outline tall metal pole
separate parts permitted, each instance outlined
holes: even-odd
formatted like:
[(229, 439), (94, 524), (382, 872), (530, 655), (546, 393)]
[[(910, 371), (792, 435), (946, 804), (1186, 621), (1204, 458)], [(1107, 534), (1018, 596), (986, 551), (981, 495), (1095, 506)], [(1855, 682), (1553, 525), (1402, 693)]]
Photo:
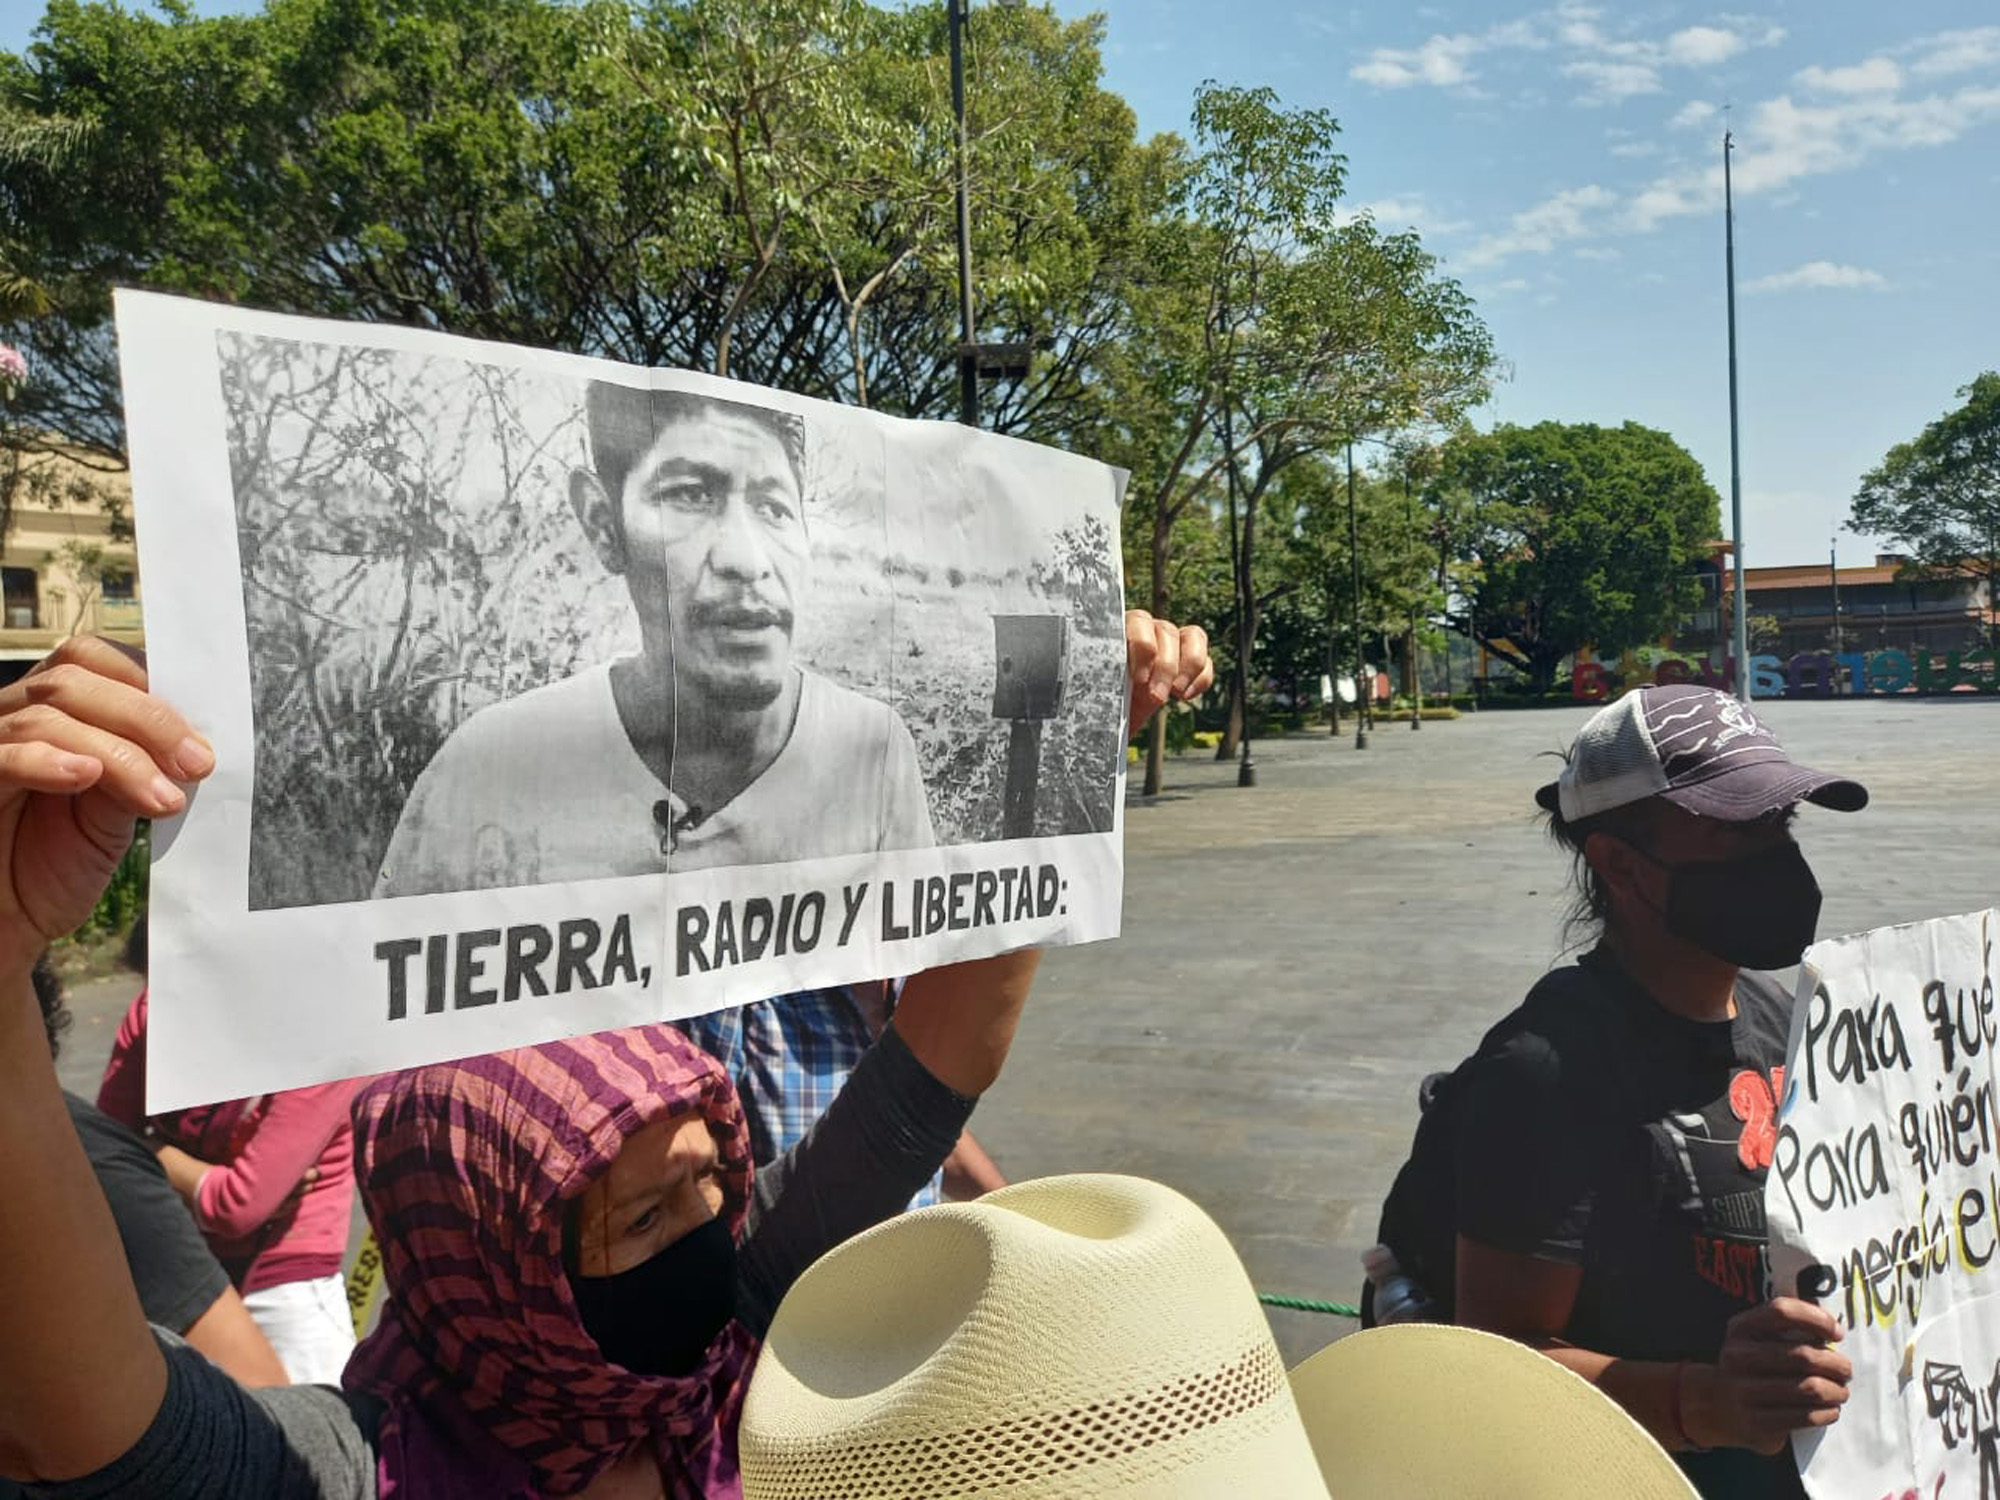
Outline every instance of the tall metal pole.
[(1837, 658), (1843, 653), (1843, 635), (1841, 623), (1837, 565), (1837, 533), (1830, 535), (1829, 548), (1829, 571), (1832, 599), (1832, 628), (1833, 650), (1836, 659), (1832, 672), (1834, 691), (1839, 692), (1841, 683), (1841, 667)]
[[(1410, 608), (1407, 664), (1411, 698), (1410, 726), (1413, 731), (1421, 729), (1422, 693), (1417, 635), (1417, 608), (1413, 597)], [(1406, 504), (1406, 525), (1414, 535), (1414, 515), (1411, 480), (1406, 457), (1404, 475), (1404, 484)]]
[(1726, 131), (1723, 146), (1725, 174), (1725, 238), (1728, 357), (1734, 605), (1732, 613), (1736, 696), (1747, 704), (1751, 698), (1747, 624), (1748, 608), (1745, 574), (1740, 465), (1733, 232), (1733, 189), (1731, 175), (1732, 135)]
[(1350, 526), (1351, 573), (1353, 590), (1352, 616), (1356, 654), (1356, 728), (1355, 749), (1367, 748), (1368, 703), (1372, 695), (1372, 682), (1365, 681), (1365, 649), (1361, 625), (1361, 575), (1355, 502), (1355, 480), (1352, 450), (1353, 442), (1351, 438), (1346, 442), (1346, 472), (1348, 517)]
[(948, 0), (950, 76), (955, 123), (957, 244), (960, 311), (960, 342), (958, 354), (961, 423), (970, 426), (978, 426), (977, 368), (974, 347), (974, 318), (969, 197), (969, 150), (965, 101), (964, 32), (971, 0)]
[(1232, 572), (1236, 619), (1236, 690), (1242, 718), (1239, 746), (1239, 787), (1253, 787), (1256, 783), (1255, 766), (1251, 756), (1251, 742), (1248, 679), (1251, 638), (1249, 625), (1250, 585), (1241, 561), (1238, 540), (1238, 487), (1236, 459), (1233, 446), (1232, 397), (1226, 391), (1222, 412), (1222, 433), (1225, 450), (1225, 472), (1230, 530)]

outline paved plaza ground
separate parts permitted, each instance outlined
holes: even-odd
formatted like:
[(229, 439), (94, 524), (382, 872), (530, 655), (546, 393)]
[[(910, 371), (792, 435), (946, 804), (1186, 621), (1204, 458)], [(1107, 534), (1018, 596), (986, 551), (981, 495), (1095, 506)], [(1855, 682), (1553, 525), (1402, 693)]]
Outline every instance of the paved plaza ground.
[[(1530, 793), (1557, 765), (1537, 755), (1572, 736), (1587, 710), (1492, 712), (1422, 726), (1380, 721), (1366, 752), (1344, 737), (1298, 736), (1255, 746), (1260, 785), (1239, 791), (1234, 768), (1194, 755), (1169, 762), (1169, 791), (1128, 806), (1125, 938), (1050, 956), (1007, 1072), (981, 1108), (974, 1128), (1011, 1176), (1108, 1169), (1159, 1178), (1192, 1195), (1230, 1231), (1260, 1289), (1352, 1302), (1383, 1194), (1408, 1145), (1419, 1077), (1454, 1063), (1556, 958), (1566, 868), (1537, 830)], [(1828, 935), (2000, 902), (1993, 866), (2000, 843), (2000, 701), (1908, 700), (1759, 705), (1799, 760), (1857, 775), (1876, 800), (1852, 817), (1807, 808), (1798, 832), (1828, 894), (1821, 929)], [(66, 1085), (92, 1096), (119, 1017), (137, 984), (123, 976), (77, 989), (77, 1024), (60, 1067)], [(1293, 1359), (1352, 1327), (1345, 1319), (1280, 1311), (1272, 1321)]]

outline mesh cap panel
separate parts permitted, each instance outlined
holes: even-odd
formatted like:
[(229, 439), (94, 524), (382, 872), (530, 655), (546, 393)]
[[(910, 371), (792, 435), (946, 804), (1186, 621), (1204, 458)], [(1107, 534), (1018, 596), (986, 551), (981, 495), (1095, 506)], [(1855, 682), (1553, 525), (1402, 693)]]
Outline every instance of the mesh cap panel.
[(1597, 713), (1579, 730), (1568, 764), (1557, 781), (1562, 818), (1571, 822), (1662, 793), (1670, 785), (1643, 711), (1644, 694), (1633, 691)]

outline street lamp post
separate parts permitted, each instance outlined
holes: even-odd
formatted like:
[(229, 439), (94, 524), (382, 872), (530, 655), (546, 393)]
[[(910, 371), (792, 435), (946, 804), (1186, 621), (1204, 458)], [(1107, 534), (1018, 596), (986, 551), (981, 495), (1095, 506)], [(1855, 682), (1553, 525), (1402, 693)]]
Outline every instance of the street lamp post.
[(1238, 481), (1235, 451), (1233, 445), (1232, 401), (1226, 394), (1222, 412), (1222, 429), (1230, 536), (1230, 547), (1236, 622), (1236, 695), (1241, 715), (1239, 747), (1238, 787), (1245, 788), (1256, 786), (1256, 771), (1251, 752), (1250, 706), (1248, 701), (1249, 661), (1251, 642), (1249, 615), (1251, 606), (1249, 581), (1241, 564), (1238, 531)]
[[(978, 426), (978, 384), (982, 376), (1019, 379), (1026, 375), (1036, 343), (980, 345), (976, 340), (971, 249), (968, 128), (965, 95), (964, 44), (972, 0), (945, 0), (948, 19), (950, 79), (955, 126), (956, 231), (959, 291), (960, 333), (957, 355), (959, 386), (959, 421), (968, 426)], [(1020, 9), (1027, 0), (994, 0), (1001, 8)]]
[(1730, 447), (1733, 600), (1732, 632), (1735, 657), (1735, 689), (1738, 699), (1747, 704), (1751, 699), (1748, 654), (1747, 615), (1740, 466), (1733, 231), (1733, 188), (1731, 172), (1732, 135), (1725, 130), (1723, 149), (1725, 189), (1725, 265), (1727, 324)]
[(1350, 534), (1351, 575), (1353, 590), (1352, 615), (1356, 656), (1356, 728), (1355, 749), (1366, 749), (1367, 743), (1368, 702), (1372, 695), (1372, 683), (1365, 681), (1365, 647), (1361, 627), (1361, 573), (1359, 559), (1358, 528), (1355, 505), (1355, 479), (1352, 449), (1354, 441), (1350, 438), (1346, 444), (1346, 468), (1347, 504)]
[[(1407, 666), (1411, 696), (1410, 726), (1413, 731), (1420, 730), (1422, 693), (1417, 634), (1417, 606), (1413, 596), (1410, 604)], [(1406, 524), (1414, 535), (1414, 512), (1410, 474), (1406, 459), (1403, 476), (1406, 502)]]
[(969, 149), (965, 101), (964, 34), (971, 0), (948, 0), (950, 77), (955, 126), (956, 223), (960, 316), (958, 359), (960, 422), (971, 427), (978, 425), (977, 365), (974, 344), (974, 321), (969, 198)]

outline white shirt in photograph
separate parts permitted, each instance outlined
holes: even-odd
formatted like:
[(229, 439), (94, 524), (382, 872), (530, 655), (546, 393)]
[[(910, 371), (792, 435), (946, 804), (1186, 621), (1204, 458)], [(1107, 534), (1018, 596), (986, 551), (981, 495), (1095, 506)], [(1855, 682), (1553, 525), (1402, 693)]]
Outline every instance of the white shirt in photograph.
[[(617, 709), (607, 663), (483, 709), (466, 720), (440, 748), (409, 793), (373, 891), (378, 898), (727, 866), (788, 862), (829, 856), (932, 846), (935, 838), (912, 736), (891, 708), (803, 669), (793, 730), (769, 768), (728, 803), (689, 821), (689, 807), (669, 793), (633, 748)], [(669, 852), (656, 809), (663, 801), (679, 829)]]

